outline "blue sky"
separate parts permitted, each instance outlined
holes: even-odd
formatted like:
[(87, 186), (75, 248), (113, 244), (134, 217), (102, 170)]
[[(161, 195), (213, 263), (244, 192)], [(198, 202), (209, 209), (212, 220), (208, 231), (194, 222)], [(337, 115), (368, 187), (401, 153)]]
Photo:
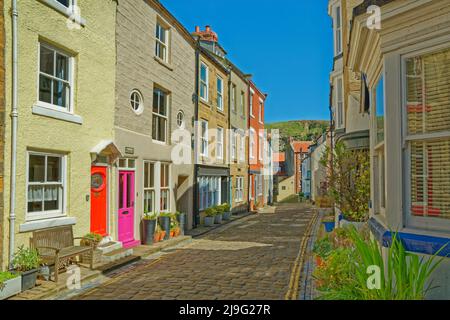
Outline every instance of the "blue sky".
[(290, 120), (304, 120), (329, 119), (328, 103), (329, 99), (329, 88), (328, 79), (332, 64), (332, 38), (331, 21), (327, 14), (327, 0), (229, 0), (220, 2), (199, 0), (160, 0), (192, 33), (197, 24), (203, 30), (205, 25), (210, 25), (219, 36), (219, 41), (228, 53), (228, 57), (245, 72), (253, 75), (253, 79), (259, 88), (270, 95), (266, 105), (266, 122)]

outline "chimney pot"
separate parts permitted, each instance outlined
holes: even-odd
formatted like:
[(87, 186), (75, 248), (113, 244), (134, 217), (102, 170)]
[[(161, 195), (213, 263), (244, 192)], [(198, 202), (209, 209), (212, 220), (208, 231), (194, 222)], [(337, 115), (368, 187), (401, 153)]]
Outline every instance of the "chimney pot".
[(198, 33), (200, 32), (200, 27), (198, 26), (195, 27), (195, 32)]
[(210, 32), (211, 30), (211, 28), (208, 24), (206, 27), (206, 32)]

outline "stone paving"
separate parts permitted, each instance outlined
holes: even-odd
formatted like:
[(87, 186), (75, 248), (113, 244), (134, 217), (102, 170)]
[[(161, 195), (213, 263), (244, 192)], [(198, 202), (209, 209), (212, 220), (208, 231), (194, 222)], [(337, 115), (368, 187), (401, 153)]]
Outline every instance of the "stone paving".
[(279, 207), (275, 213), (252, 215), (229, 224), (208, 234), (176, 248), (151, 260), (143, 261), (115, 275), (112, 279), (74, 298), (85, 300), (129, 300), (156, 300), (160, 299), (219, 300), (277, 300), (284, 299), (289, 287), (293, 269), (303, 237), (314, 214), (313, 209), (301, 204), (292, 204)]

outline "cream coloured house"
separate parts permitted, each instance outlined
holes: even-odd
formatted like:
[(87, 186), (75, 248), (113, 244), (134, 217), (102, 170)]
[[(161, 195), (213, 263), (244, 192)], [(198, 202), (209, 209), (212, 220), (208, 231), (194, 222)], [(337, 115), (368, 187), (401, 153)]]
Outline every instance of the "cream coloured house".
[[(445, 0), (387, 0), (381, 1), (364, 1), (354, 9), (348, 66), (353, 72), (364, 74), (367, 80), (367, 90), (370, 96), (370, 115), (371, 194), (370, 225), (373, 236), (384, 245), (392, 236), (391, 231), (397, 231), (407, 250), (427, 257), (438, 252), (441, 247), (450, 242), (450, 71), (450, 3)], [(447, 257), (433, 276), (433, 286), (438, 287), (429, 293), (429, 297), (447, 299), (450, 295), (450, 261)], [(380, 26), (373, 25), (375, 11), (370, 11), (370, 4), (377, 4), (381, 15)], [(438, 254), (445, 257), (450, 253), (448, 246)]]

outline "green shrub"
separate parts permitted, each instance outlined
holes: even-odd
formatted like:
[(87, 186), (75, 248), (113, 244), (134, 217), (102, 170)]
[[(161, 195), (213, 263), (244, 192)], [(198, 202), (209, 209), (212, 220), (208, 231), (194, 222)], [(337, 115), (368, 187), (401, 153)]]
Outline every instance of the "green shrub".
[(152, 221), (157, 220), (157, 216), (158, 217), (156, 213), (145, 213), (143, 219), (148, 221)]
[(37, 250), (33, 249), (25, 249), (23, 244), (18, 250), (14, 256), (12, 263), (15, 270), (19, 272), (25, 272), (30, 271), (36, 269), (40, 267), (41, 261)]
[(313, 253), (323, 259), (327, 259), (332, 252), (333, 250), (333, 246), (331, 242), (327, 237), (324, 238), (319, 240), (314, 244)]
[(4, 287), (4, 283), (9, 280), (11, 280), (16, 278), (20, 275), (14, 273), (8, 272), (0, 272), (0, 289), (1, 291)]
[(215, 217), (217, 214), (217, 210), (214, 208), (209, 208), (205, 210), (205, 213), (206, 217)]
[(97, 242), (101, 242), (103, 240), (103, 236), (100, 235), (95, 233), (88, 233), (90, 234), (86, 234), (83, 238)]

